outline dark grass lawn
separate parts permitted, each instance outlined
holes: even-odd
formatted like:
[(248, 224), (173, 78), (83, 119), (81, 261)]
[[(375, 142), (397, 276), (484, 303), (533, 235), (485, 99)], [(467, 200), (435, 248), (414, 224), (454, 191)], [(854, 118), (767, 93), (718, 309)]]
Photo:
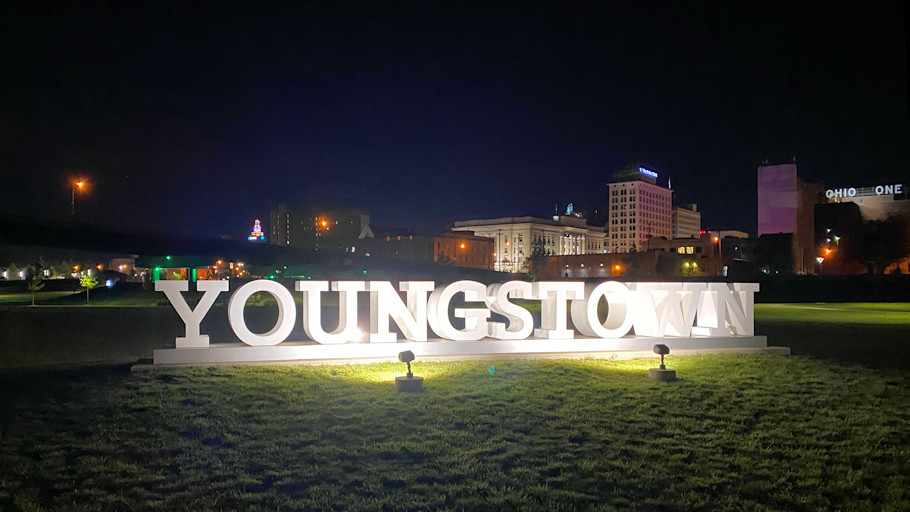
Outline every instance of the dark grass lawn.
[[(148, 356), (176, 315), (164, 308), (0, 308), (0, 418), (0, 510), (865, 510), (907, 510), (910, 506), (910, 372), (907, 365), (910, 321), (901, 322), (904, 306), (841, 305), (835, 310), (823, 305), (757, 306), (757, 332), (805, 357), (715, 355), (669, 358), (682, 380), (661, 386), (644, 375), (655, 362), (587, 360), (415, 363), (415, 371), (428, 379), (426, 394), (398, 395), (391, 380), (404, 371), (401, 364), (323, 367), (257, 367), (173, 370), (131, 374), (125, 362)], [(9, 364), (9, 355), (28, 353), (41, 362)], [(897, 314), (887, 326), (862, 312)], [(118, 337), (128, 325), (133, 338)]]
[(495, 374), (488, 373), (489, 362), (415, 363), (416, 371), (427, 378), (427, 393), (399, 395), (390, 381), (402, 365), (190, 369), (132, 374), (122, 370), (92, 368), (26, 376), (19, 386), (44, 377), (60, 380), (54, 391), (40, 396), (15, 387), (7, 391), (31, 397), (6, 406), (0, 440), (0, 510), (502, 510), (523, 509), (546, 510), (905, 510), (910, 480), (908, 373), (894, 370), (874, 370), (797, 357), (722, 355), (670, 359), (683, 380), (662, 386), (644, 376), (652, 361), (567, 360), (494, 362)]

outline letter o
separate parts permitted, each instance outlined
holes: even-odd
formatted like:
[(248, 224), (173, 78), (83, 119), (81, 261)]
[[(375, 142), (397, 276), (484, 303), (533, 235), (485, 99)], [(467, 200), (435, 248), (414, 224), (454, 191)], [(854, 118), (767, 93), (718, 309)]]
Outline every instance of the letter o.
[[(632, 301), (632, 294), (628, 287), (622, 283), (615, 281), (606, 281), (592, 288), (583, 301), (573, 301), (573, 313), (572, 317), (576, 324), (576, 328), (585, 335), (603, 338), (619, 338), (627, 334), (631, 329), (633, 321), (629, 308)], [(598, 316), (598, 306), (601, 295), (606, 299), (608, 306), (608, 313), (605, 321), (602, 325)], [(583, 311), (575, 308), (582, 307)]]
[(847, 193), (849, 197), (855, 197), (857, 192), (855, 188), (851, 187), (850, 187), (847, 192)]
[[(229, 302), (228, 311), (229, 323), (234, 332), (241, 341), (252, 346), (266, 346), (277, 345), (286, 339), (292, 331), (296, 320), (296, 308), (293, 297), (289, 290), (277, 282), (265, 280), (256, 280), (240, 287), (232, 296)], [(250, 331), (246, 325), (243, 314), (246, 302), (253, 293), (266, 292), (276, 298), (278, 305), (278, 318), (275, 326), (265, 334), (257, 334)]]
[(834, 191), (831, 189), (827, 189), (829, 190), (826, 190), (825, 194), (828, 199), (832, 198), (834, 195)]
[(875, 187), (875, 191), (876, 195), (882, 195), (884, 192), (884, 187), (880, 185), (879, 185)]

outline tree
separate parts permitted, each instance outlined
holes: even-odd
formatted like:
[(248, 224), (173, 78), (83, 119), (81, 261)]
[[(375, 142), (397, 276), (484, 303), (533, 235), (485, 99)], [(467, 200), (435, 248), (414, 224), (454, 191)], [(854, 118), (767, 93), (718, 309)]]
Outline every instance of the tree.
[(452, 266), (454, 263), (450, 257), (443, 252), (439, 252), (437, 255), (436, 260), (438, 264), (448, 266)]
[(39, 262), (38, 264), (28, 267), (26, 275), (27, 286), (32, 295), (32, 306), (35, 306), (35, 294), (44, 287), (43, 278), (43, 274), (44, 266)]
[(532, 242), (532, 251), (530, 256), (525, 261), (523, 265), (526, 274), (529, 281), (537, 281), (539, 277), (540, 271), (546, 264), (548, 253), (543, 239), (540, 238)]
[(888, 265), (906, 255), (908, 251), (908, 235), (902, 220), (895, 218), (889, 218), (879, 221), (875, 220), (864, 222), (861, 228), (860, 240), (858, 252), (859, 257), (867, 267), (869, 273), (882, 274)]
[(81, 276), (80, 281), (80, 286), (86, 289), (86, 293), (87, 305), (90, 301), (89, 298), (89, 294), (91, 289), (97, 286), (98, 282), (96, 278), (91, 275), (91, 274), (87, 272)]
[(7, 280), (13, 280), (18, 278), (18, 274), (19, 268), (13, 261), (9, 266), (7, 270)]
[(689, 277), (698, 275), (700, 270), (696, 261), (684, 261), (682, 265), (682, 275)]

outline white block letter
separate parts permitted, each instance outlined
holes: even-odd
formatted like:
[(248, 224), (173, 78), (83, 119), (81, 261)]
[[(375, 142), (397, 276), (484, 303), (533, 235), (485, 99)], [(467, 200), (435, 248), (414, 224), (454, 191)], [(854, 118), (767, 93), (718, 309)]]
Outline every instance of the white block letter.
[(427, 341), (427, 294), (434, 289), (434, 281), (404, 281), (399, 284), (399, 289), (406, 292), (407, 298), (407, 306), (401, 299), (398, 293), (388, 281), (371, 281), (366, 284), (370, 295), (370, 343), (397, 342), (397, 336), (389, 330), (389, 319), (394, 320), (406, 339), (414, 341)]
[[(624, 284), (614, 281), (609, 281), (598, 284), (588, 282), (585, 286), (585, 298), (581, 300), (572, 300), (571, 315), (576, 328), (584, 335), (605, 338), (619, 338), (627, 334), (632, 326), (632, 316), (629, 310), (633, 303), (631, 291)], [(601, 296), (606, 299), (608, 307), (607, 317), (604, 323), (599, 322), (598, 307)]]
[(574, 339), (574, 331), (567, 329), (567, 300), (581, 300), (584, 295), (584, 282), (538, 282), (532, 284), (532, 299), (541, 300), (541, 328), (534, 331), (537, 337), (549, 339), (563, 338)]
[(464, 280), (455, 282), (434, 291), (430, 296), (428, 302), (428, 318), (430, 326), (436, 334), (443, 338), (459, 341), (479, 340), (487, 335), (490, 310), (486, 308), (455, 308), (454, 313), (456, 317), (465, 319), (465, 326), (463, 330), (456, 329), (452, 324), (449, 317), (448, 311), (451, 300), (456, 294), (463, 293), (466, 301), (483, 302), (486, 295), (486, 288), (482, 283)]
[(505, 340), (519, 340), (527, 338), (533, 331), (533, 316), (528, 310), (509, 301), (509, 297), (530, 299), (532, 295), (532, 288), (531, 283), (520, 281), (511, 281), (504, 283), (496, 283), (488, 286), (486, 302), (488, 307), (494, 312), (506, 317), (509, 325), (499, 322), (489, 322), (489, 335), (495, 338)]
[[(296, 308), (293, 297), (289, 290), (277, 282), (266, 280), (256, 280), (241, 286), (231, 297), (228, 308), (229, 323), (238, 338), (245, 343), (252, 346), (262, 346), (277, 345), (286, 339), (293, 329), (296, 318)], [(246, 325), (243, 313), (247, 299), (256, 292), (267, 292), (276, 298), (278, 305), (278, 318), (275, 326), (265, 334), (257, 334), (250, 331)]]
[(357, 292), (365, 290), (365, 283), (361, 281), (335, 281), (331, 283), (332, 290), (339, 292), (338, 304), (339, 310), (337, 329), (327, 333), (322, 327), (321, 320), (321, 293), (329, 291), (329, 281), (296, 281), (295, 290), (303, 292), (303, 325), (306, 335), (312, 340), (322, 344), (340, 344), (352, 341), (359, 341), (361, 337), (357, 324)]
[(214, 303), (221, 291), (228, 291), (229, 287), (228, 281), (216, 280), (197, 281), (197, 290), (204, 292), (195, 309), (191, 311), (181, 292), (188, 291), (188, 281), (182, 280), (176, 281), (155, 281), (155, 291), (163, 291), (175, 309), (185, 325), (185, 337), (176, 337), (176, 348), (194, 348), (207, 347), (209, 343), (209, 336), (200, 334), (200, 324)]

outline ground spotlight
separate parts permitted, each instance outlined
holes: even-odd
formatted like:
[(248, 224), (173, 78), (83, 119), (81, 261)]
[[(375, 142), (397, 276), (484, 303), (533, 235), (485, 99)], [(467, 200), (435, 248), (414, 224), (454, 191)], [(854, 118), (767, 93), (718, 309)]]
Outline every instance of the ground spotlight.
[(663, 382), (676, 381), (676, 374), (675, 370), (667, 369), (664, 363), (664, 357), (670, 353), (670, 350), (668, 346), (663, 344), (657, 344), (653, 346), (653, 351), (661, 356), (661, 363), (659, 368), (651, 368), (648, 372), (650, 378)]
[(414, 377), (412, 372), (410, 363), (416, 359), (415, 354), (411, 351), (404, 351), (399, 353), (398, 358), (400, 361), (406, 363), (408, 371), (406, 376), (402, 377), (396, 377), (396, 387), (399, 392), (418, 392), (423, 391), (423, 377)]

